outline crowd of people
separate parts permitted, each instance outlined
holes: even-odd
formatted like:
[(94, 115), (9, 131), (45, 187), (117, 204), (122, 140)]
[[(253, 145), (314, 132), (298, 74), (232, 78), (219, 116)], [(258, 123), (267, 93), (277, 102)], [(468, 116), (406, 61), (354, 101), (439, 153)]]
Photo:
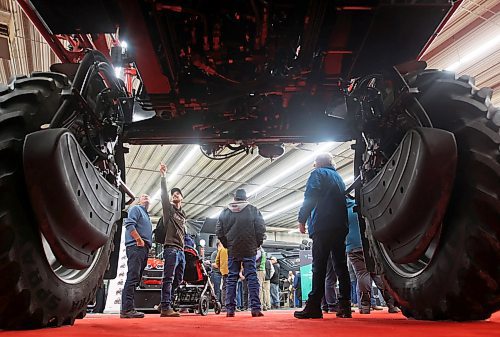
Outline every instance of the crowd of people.
[[(307, 182), (303, 203), (298, 215), (298, 225), (300, 233), (308, 233), (312, 241), (312, 286), (303, 309), (294, 312), (294, 318), (323, 318), (323, 313), (334, 312), (338, 318), (352, 318), (352, 305), (357, 305), (361, 314), (369, 314), (371, 310), (379, 309), (374, 283), (378, 287), (389, 312), (399, 311), (379, 276), (369, 272), (366, 268), (358, 220), (353, 199), (345, 193), (345, 185), (334, 166), (332, 156), (327, 153), (316, 156), (313, 169)], [(269, 256), (262, 247), (266, 230), (265, 222), (259, 209), (249, 203), (245, 189), (236, 189), (233, 200), (220, 214), (215, 228), (219, 244), (209, 260), (212, 268), (211, 277), (217, 298), (222, 304), (222, 309), (228, 317), (234, 317), (237, 311), (250, 310), (252, 317), (263, 317), (263, 311), (280, 308), (283, 295), (288, 299), (288, 307), (302, 308), (301, 272), (289, 272), (288, 276), (281, 277), (280, 265), (275, 257)], [(167, 166), (160, 164), (161, 184), (161, 201), (164, 225), (166, 230), (163, 245), (164, 268), (159, 310), (161, 317), (179, 317), (180, 313), (174, 308), (174, 293), (182, 281), (186, 261), (184, 254), (186, 231), (186, 214), (182, 207), (183, 195), (179, 187), (168, 191), (166, 182)], [(126, 252), (128, 260), (128, 272), (122, 295), (121, 318), (142, 318), (144, 314), (135, 310), (134, 301), (134, 290), (140, 281), (152, 243), (152, 226), (148, 212), (150, 200), (149, 195), (141, 195), (138, 205), (131, 207), (124, 222), (126, 229)]]

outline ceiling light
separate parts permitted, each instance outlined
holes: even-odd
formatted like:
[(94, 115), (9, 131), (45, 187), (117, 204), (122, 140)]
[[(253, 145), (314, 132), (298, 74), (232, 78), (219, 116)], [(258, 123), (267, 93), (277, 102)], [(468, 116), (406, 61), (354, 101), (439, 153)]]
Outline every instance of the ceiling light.
[[(167, 179), (167, 183), (171, 180), (172, 176), (179, 174), (180, 171), (185, 165), (194, 155), (199, 149), (199, 145), (194, 145), (190, 152), (186, 155), (179, 165), (177, 165), (175, 171), (170, 174)], [(159, 200), (161, 196), (161, 189), (159, 189), (152, 195), (154, 196), (150, 199), (153, 200)]]
[(181, 170), (187, 163), (195, 154), (199, 149), (200, 147), (199, 145), (195, 145), (187, 155), (188, 156), (185, 156), (181, 163), (175, 167), (175, 171), (171, 173), (167, 179), (167, 181), (170, 181), (172, 177), (173, 176), (178, 174)]
[(450, 71), (454, 71), (455, 70), (460, 66), (473, 60), (474, 59), (478, 58), (480, 55), (484, 54), (489, 50), (496, 46), (500, 41), (500, 35), (499, 35), (494, 38), (493, 39), (486, 42), (479, 47), (474, 49), (473, 51), (461, 58), (456, 62), (446, 68), (446, 70)]
[(279, 174), (275, 176), (269, 180), (264, 184), (258, 187), (251, 191), (247, 194), (249, 197), (254, 195), (271, 185), (277, 181), (285, 177), (291, 173), (296, 171), (308, 163), (312, 163), (314, 157), (321, 153), (325, 151), (336, 144), (339, 144), (336, 142), (330, 142), (328, 143), (324, 143), (320, 146), (313, 152), (309, 154), (300, 161), (290, 167)]
[(218, 211), (214, 213), (210, 216), (208, 217), (211, 218), (218, 218), (220, 214), (222, 211), (223, 210), (216, 210)]
[(161, 189), (159, 189), (151, 198), (151, 200), (159, 200), (161, 195)]
[(279, 214), (283, 213), (296, 207), (302, 204), (303, 200), (301, 199), (302, 200), (298, 200), (278, 210), (268, 213), (264, 214), (263, 217), (266, 221), (267, 220)]

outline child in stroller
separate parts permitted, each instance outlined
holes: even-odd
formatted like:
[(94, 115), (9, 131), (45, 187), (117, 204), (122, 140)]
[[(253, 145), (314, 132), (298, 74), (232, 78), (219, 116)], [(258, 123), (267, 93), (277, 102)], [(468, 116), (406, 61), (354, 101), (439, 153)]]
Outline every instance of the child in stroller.
[(174, 308), (194, 310), (203, 316), (207, 315), (210, 306), (212, 306), (216, 314), (220, 314), (221, 310), (221, 303), (217, 301), (214, 288), (209, 276), (200, 256), (198, 254), (196, 250), (188, 245), (186, 245), (184, 249), (186, 263), (183, 280), (182, 284), (177, 288), (174, 299), (173, 306)]

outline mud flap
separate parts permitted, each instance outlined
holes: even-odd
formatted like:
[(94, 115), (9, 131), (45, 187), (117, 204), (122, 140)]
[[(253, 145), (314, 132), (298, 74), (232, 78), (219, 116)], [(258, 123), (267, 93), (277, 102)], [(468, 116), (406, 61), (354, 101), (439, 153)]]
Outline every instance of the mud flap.
[(80, 269), (88, 268), (99, 248), (108, 242), (114, 223), (120, 219), (121, 213), (121, 192), (104, 178), (87, 157), (71, 133), (64, 129), (48, 129), (29, 134), (26, 138), (23, 151), (23, 157), (25, 177), (31, 201), (41, 232), (49, 244), (53, 253), (60, 263), (67, 268)]
[(391, 259), (397, 263), (408, 263), (415, 262), (426, 250), (433, 238), (439, 233), (443, 217), (446, 211), (454, 180), (457, 160), (457, 147), (453, 133), (442, 130), (431, 128), (416, 128), (408, 132), (395, 152), (375, 178), (361, 188), (361, 211), (374, 238), (380, 242)]

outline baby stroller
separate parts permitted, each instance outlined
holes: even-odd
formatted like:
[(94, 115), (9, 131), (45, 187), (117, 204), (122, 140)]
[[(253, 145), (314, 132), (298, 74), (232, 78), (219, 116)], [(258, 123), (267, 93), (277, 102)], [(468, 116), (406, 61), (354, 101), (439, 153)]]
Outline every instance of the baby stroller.
[(221, 304), (216, 297), (214, 288), (209, 276), (203, 263), (196, 250), (190, 247), (186, 246), (184, 250), (186, 261), (183, 283), (178, 287), (175, 294), (173, 306), (174, 308), (185, 309), (196, 311), (204, 317), (208, 314), (209, 307), (213, 307), (216, 314), (220, 314), (221, 310)]

